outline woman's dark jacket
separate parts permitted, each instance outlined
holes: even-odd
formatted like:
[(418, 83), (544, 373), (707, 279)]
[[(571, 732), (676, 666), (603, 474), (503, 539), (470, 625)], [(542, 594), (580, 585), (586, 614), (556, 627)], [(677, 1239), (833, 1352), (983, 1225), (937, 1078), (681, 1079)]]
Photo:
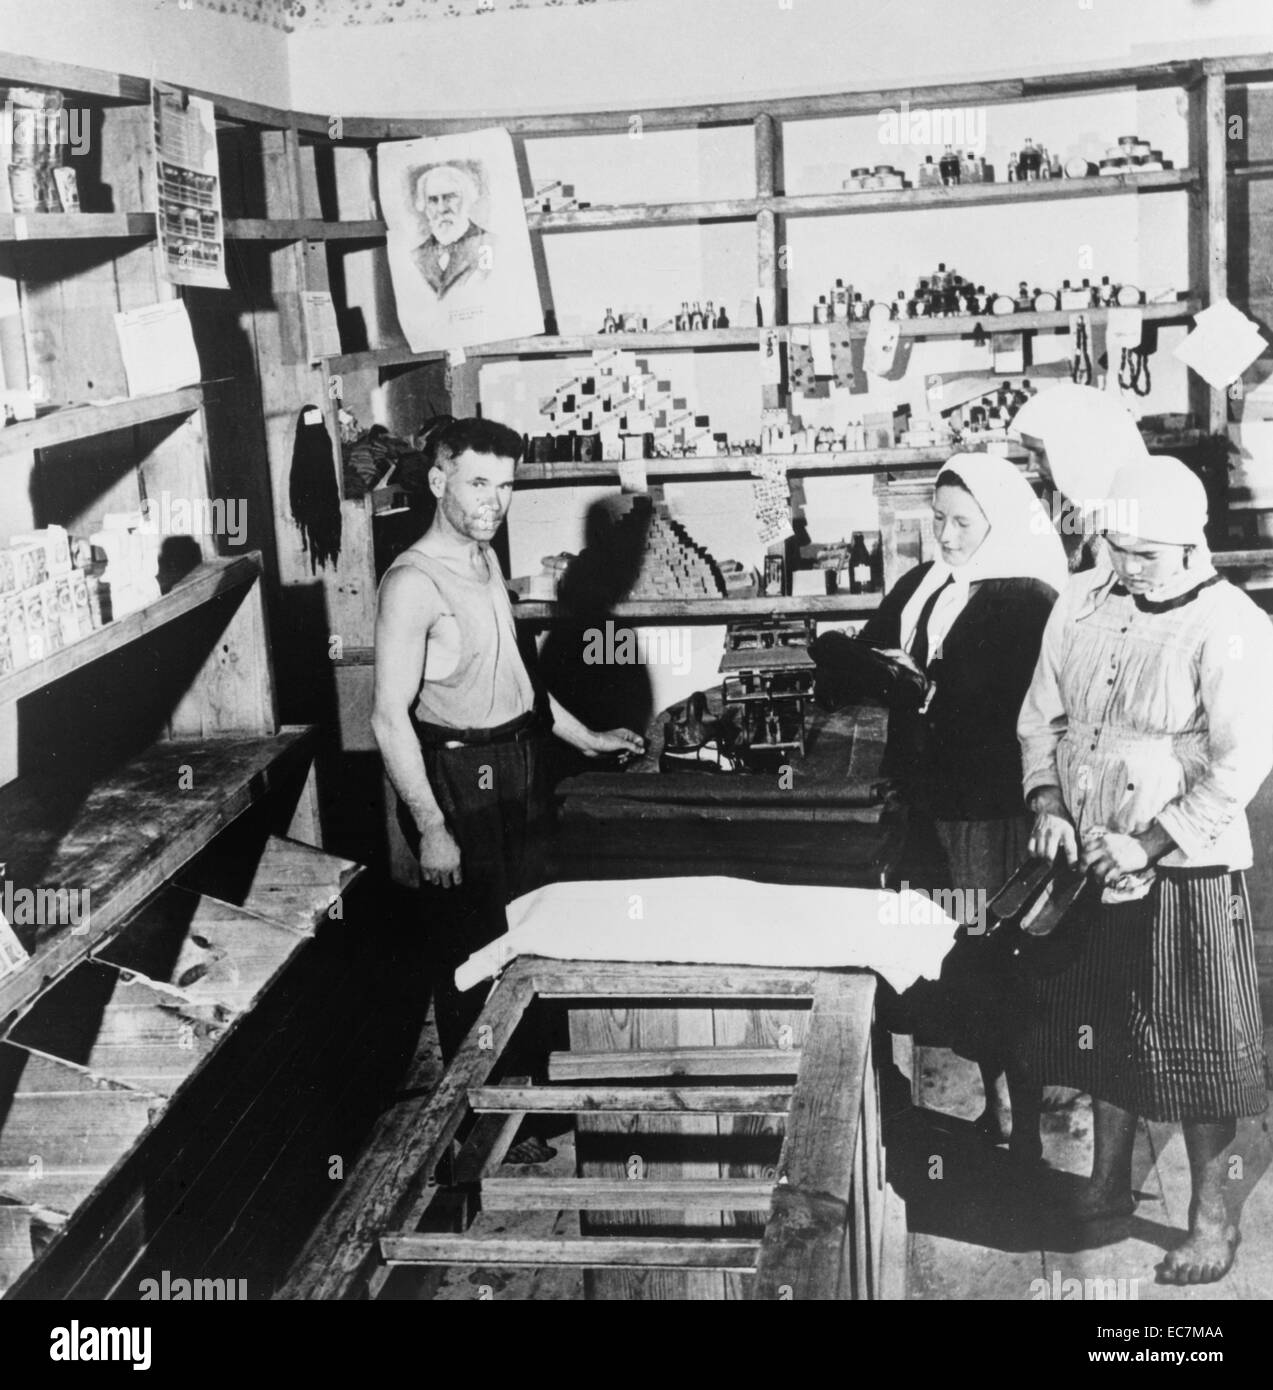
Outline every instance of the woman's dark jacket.
[[(945, 637), (941, 658), (930, 663), (928, 673), (937, 685), (926, 715), (890, 714), (890, 762), (901, 771), (908, 767), (912, 799), (937, 820), (1000, 819), (1024, 814), (1021, 756), (1015, 726), (1039, 653), (1043, 630), (1057, 594), (1040, 580), (1016, 578), (980, 581), (971, 586), (968, 601)], [(908, 572), (884, 598), (860, 635), (881, 647), (900, 648), (902, 611), (932, 566), (930, 561)]]

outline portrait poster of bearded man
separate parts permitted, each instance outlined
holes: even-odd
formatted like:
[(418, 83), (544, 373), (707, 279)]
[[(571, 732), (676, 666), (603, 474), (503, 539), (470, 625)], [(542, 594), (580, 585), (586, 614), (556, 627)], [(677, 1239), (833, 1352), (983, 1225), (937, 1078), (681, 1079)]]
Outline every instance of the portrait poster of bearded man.
[(459, 347), (543, 332), (543, 316), (511, 139), (501, 128), (460, 135), (385, 143), (377, 151), (379, 194), (388, 230), (387, 245), (397, 313), (402, 332), (413, 351)]

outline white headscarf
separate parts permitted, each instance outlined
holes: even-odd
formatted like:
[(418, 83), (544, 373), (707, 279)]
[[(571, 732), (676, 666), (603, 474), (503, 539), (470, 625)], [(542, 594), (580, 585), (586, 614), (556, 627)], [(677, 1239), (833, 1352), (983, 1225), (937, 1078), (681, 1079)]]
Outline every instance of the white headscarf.
[(1147, 543), (1187, 545), (1193, 548), (1186, 568), (1173, 579), (1147, 592), (1145, 597), (1158, 603), (1188, 591), (1215, 573), (1204, 530), (1208, 517), (1208, 502), (1204, 486), (1193, 471), (1175, 457), (1149, 456), (1120, 468), (1112, 482), (1107, 503), (1107, 529), (1130, 534)]
[(1017, 412), (1010, 427), (1011, 435), (1037, 440), (1046, 451), (1048, 467), (1057, 490), (1085, 515), (1089, 515), (1107, 495), (1115, 473), (1123, 464), (1147, 458), (1147, 451), (1134, 418), (1115, 394), (1064, 381), (1041, 391)]
[(958, 474), (991, 525), (981, 544), (965, 564), (953, 567), (939, 556), (902, 611), (900, 644), (909, 653), (921, 611), (930, 594), (952, 581), (938, 599), (928, 622), (929, 661), (938, 658), (943, 640), (967, 602), (971, 585), (984, 580), (1018, 578), (1039, 580), (1059, 592), (1069, 577), (1064, 549), (1045, 509), (1020, 471), (1007, 459), (985, 454), (956, 454), (942, 467)]

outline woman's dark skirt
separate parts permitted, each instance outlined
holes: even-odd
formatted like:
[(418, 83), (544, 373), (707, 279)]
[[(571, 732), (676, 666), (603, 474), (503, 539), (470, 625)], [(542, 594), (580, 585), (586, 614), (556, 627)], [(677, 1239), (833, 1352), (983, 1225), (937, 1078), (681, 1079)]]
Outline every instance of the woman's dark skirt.
[(1137, 902), (1092, 907), (1084, 944), (1076, 961), (1062, 973), (1033, 983), (1034, 1023), (1026, 1040), (1026, 1064), (1039, 1082), (1070, 1087), (1151, 1120), (1201, 1122), (1263, 1113), (1267, 1106), (1266, 1071), (1251, 913), (1243, 874), (1222, 869), (1160, 870), (1150, 894)]
[(993, 820), (936, 822), (936, 830), (947, 860), (950, 886), (964, 891), (967, 923), (944, 963), (938, 990), (945, 1034), (954, 1052), (999, 1072), (1009, 1057), (1019, 1055), (1021, 1039), (1029, 1026), (1030, 991), (1015, 957), (984, 938), (985, 906), (1026, 857), (1032, 818), (1023, 816)]

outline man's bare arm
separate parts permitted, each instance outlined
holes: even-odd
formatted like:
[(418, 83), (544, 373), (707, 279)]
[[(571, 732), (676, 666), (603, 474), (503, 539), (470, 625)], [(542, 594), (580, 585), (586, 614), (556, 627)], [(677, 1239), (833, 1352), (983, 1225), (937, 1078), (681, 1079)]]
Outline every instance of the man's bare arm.
[(461, 882), (459, 849), (447, 828), (425, 769), (422, 753), (409, 714), (417, 696), (427, 648), (427, 633), (434, 615), (430, 612), (431, 585), (407, 568), (389, 573), (381, 587), (376, 620), (374, 704), (371, 725), (389, 777), (421, 834), (420, 863), (425, 880), (448, 886)]

